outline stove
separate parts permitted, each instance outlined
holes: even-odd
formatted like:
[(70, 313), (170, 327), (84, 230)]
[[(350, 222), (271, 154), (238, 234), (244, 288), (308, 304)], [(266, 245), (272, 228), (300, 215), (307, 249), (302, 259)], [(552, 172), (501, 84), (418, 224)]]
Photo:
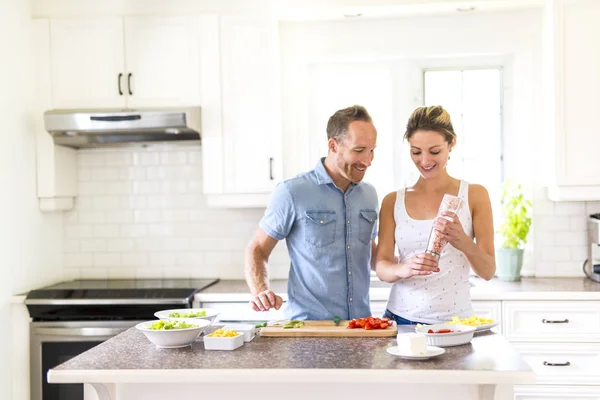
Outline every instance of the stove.
[(190, 308), (195, 294), (217, 282), (219, 279), (191, 279), (187, 280), (174, 279), (170, 280), (80, 280), (65, 282), (31, 291), (26, 298), (25, 303), (34, 322), (41, 321), (74, 321), (97, 320), (129, 320), (152, 319), (154, 312), (170, 308)]
[(174, 279), (172, 280), (80, 280), (65, 282), (31, 291), (27, 296), (25, 302), (32, 319), (30, 326), (30, 400), (86, 400), (84, 384), (48, 384), (46, 371), (82, 353), (143, 321), (156, 320), (154, 312), (169, 309), (191, 308), (195, 294), (217, 282), (219, 279)]

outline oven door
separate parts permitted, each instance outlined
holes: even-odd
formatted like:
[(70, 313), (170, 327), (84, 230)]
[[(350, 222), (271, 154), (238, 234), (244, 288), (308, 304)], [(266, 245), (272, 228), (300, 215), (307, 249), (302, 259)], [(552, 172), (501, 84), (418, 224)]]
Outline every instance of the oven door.
[(126, 330), (142, 321), (86, 321), (84, 322), (31, 322), (30, 337), (31, 400), (89, 400), (95, 398), (95, 391), (83, 384), (48, 384), (47, 379), (48, 370), (90, 349), (100, 343)]

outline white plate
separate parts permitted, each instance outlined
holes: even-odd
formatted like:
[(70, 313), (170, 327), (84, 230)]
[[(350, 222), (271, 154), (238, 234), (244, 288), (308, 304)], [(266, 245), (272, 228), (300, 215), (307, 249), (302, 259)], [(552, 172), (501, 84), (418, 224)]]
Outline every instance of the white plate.
[(416, 356), (409, 353), (399, 349), (397, 345), (392, 347), (387, 348), (387, 352), (392, 355), (397, 356), (401, 358), (412, 360), (424, 360), (441, 355), (445, 352), (445, 349), (439, 347), (433, 346), (427, 346), (427, 353), (422, 355)]
[(206, 312), (206, 316), (194, 317), (190, 319), (206, 319), (212, 322), (216, 316), (220, 314), (220, 310), (209, 308), (189, 308), (185, 309), (171, 309), (154, 312), (154, 316), (163, 320), (169, 320), (173, 319), (177, 320), (183, 318), (175, 317), (170, 317), (169, 314), (173, 312), (178, 312), (182, 314), (185, 313), (204, 311)]
[(476, 326), (476, 332), (488, 330), (498, 325), (498, 322), (493, 322), (495, 323), (486, 324), (478, 326)]

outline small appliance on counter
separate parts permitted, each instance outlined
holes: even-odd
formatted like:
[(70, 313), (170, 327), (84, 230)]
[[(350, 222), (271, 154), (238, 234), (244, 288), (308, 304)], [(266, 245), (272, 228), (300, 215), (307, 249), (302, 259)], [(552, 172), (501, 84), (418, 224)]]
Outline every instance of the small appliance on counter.
[(584, 274), (590, 279), (597, 282), (600, 282), (600, 213), (590, 215), (588, 222), (588, 257), (583, 266)]

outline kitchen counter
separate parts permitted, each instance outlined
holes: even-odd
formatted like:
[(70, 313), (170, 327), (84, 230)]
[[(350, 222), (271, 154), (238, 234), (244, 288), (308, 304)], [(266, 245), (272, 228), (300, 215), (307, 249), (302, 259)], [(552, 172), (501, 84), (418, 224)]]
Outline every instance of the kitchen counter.
[[(471, 295), (473, 300), (600, 300), (600, 284), (585, 278), (524, 278), (519, 282), (506, 282), (495, 278), (489, 281), (474, 277), (471, 281)], [(195, 299), (200, 302), (248, 302), (250, 297), (247, 285), (244, 280), (220, 280), (218, 283), (197, 294)], [(371, 301), (387, 301), (391, 285), (374, 279), (371, 283), (370, 295)], [(287, 280), (273, 280), (270, 287), (283, 297), (284, 301), (287, 300)]]
[[(426, 392), (438, 393), (443, 389), (445, 399), (462, 398), (493, 398), (495, 385), (510, 389), (514, 384), (534, 383), (535, 377), (531, 369), (500, 333), (483, 332), (475, 336), (470, 344), (447, 348), (444, 355), (424, 361), (408, 361), (388, 354), (385, 350), (395, 344), (395, 338), (269, 338), (259, 336), (235, 351), (205, 351), (201, 340), (189, 347), (180, 349), (158, 349), (148, 341), (140, 331), (133, 328), (50, 370), (47, 379), (52, 383), (94, 383), (101, 399), (142, 398), (148, 400), (169, 395), (163, 389), (177, 390), (177, 398), (186, 398), (185, 391), (187, 386), (204, 394), (214, 389), (220, 398), (233, 398), (245, 393), (244, 398), (254, 398), (247, 389), (260, 390), (260, 399), (270, 398), (267, 392), (277, 393), (271, 398), (282, 398), (280, 389), (301, 388), (304, 398), (313, 384), (330, 395), (342, 387), (354, 387), (352, 392), (360, 398), (361, 387), (379, 390), (401, 390), (405, 394), (413, 390), (423, 398), (430, 398)], [(472, 392), (473, 384), (480, 389), (474, 391), (483, 397), (466, 395)], [(322, 398), (311, 394), (308, 398)], [(275, 386), (267, 388), (264, 382)], [(405, 331), (413, 328), (399, 327)], [(277, 383), (284, 388), (277, 389)]]

